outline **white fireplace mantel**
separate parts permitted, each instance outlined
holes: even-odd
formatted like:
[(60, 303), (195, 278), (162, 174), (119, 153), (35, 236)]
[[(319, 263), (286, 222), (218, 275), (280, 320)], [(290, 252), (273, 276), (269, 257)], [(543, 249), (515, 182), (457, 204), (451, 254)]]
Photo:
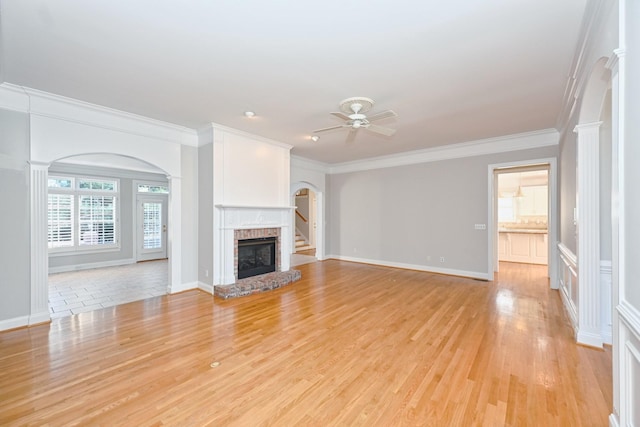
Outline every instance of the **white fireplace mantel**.
[(236, 281), (234, 252), (235, 248), (234, 235), (234, 230), (243, 229), (274, 228), (280, 228), (280, 255), (281, 271), (288, 271), (290, 267), (290, 255), (292, 251), (293, 233), (292, 227), (294, 206), (249, 206), (216, 204), (214, 215), (214, 269), (217, 273), (214, 278), (214, 285), (222, 285), (231, 284)]

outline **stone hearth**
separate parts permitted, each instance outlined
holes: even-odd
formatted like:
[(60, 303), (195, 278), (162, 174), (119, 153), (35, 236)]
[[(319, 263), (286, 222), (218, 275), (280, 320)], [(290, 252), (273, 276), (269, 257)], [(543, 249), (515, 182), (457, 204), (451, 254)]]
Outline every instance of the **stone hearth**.
[(227, 299), (250, 295), (276, 289), (287, 285), (300, 279), (302, 273), (298, 270), (290, 270), (283, 272), (274, 272), (242, 279), (233, 284), (225, 285), (216, 285), (214, 288), (214, 295), (223, 299)]

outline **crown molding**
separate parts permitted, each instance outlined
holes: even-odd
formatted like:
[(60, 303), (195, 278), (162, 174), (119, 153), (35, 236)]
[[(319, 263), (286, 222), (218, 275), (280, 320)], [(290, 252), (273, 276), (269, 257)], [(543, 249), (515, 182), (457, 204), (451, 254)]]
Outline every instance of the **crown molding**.
[(337, 174), (408, 165), (440, 161), (459, 158), (470, 157), (558, 145), (559, 141), (559, 132), (553, 128), (543, 130), (510, 135), (436, 147), (422, 150), (411, 151), (388, 156), (377, 157), (356, 161), (329, 165), (329, 174)]
[[(561, 130), (564, 136), (569, 122), (576, 111), (577, 104), (580, 97), (590, 76), (587, 68), (593, 66), (591, 58), (597, 45), (597, 37), (614, 5), (615, 2), (610, 2), (606, 0), (588, 0), (583, 17), (579, 35), (570, 68), (567, 72), (567, 82), (564, 95), (562, 101), (561, 109), (557, 119), (556, 128)], [(618, 54), (615, 50), (614, 56)]]
[(322, 162), (316, 161), (293, 155), (292, 154), (290, 158), (291, 162), (291, 166), (297, 167), (322, 173), (330, 173), (330, 165)]
[(197, 146), (197, 132), (189, 128), (114, 109), (54, 94), (20, 86), (5, 82), (0, 85), (0, 108), (27, 113), (33, 115), (71, 122), (148, 137), (159, 139), (183, 145)]
[(212, 142), (216, 142), (220, 140), (216, 135), (216, 131), (224, 133), (228, 133), (261, 142), (287, 149), (287, 150), (291, 150), (293, 146), (285, 143), (240, 130), (212, 122), (198, 129), (196, 134), (199, 136), (198, 147)]

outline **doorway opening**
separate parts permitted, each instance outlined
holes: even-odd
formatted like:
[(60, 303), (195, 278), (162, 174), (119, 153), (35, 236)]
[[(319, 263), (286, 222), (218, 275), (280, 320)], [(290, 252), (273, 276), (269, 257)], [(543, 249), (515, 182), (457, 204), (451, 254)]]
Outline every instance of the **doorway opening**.
[(295, 232), (295, 237), (292, 243), (291, 266), (299, 265), (324, 259), (324, 220), (323, 195), (322, 191), (310, 183), (302, 181), (291, 184), (291, 204), (296, 207), (292, 220)]
[(498, 263), (495, 271), (499, 271), (500, 262), (512, 262), (544, 265), (548, 265), (548, 166), (540, 170), (536, 166), (530, 167), (511, 168), (496, 171), (498, 185), (497, 194), (498, 198), (497, 221)]
[(556, 203), (556, 159), (542, 159), (532, 161), (516, 162), (489, 166), (489, 228), (488, 232), (489, 250), (489, 271), (492, 281), (494, 272), (499, 272), (501, 263), (509, 262), (542, 265), (547, 266), (547, 275), (550, 279), (550, 286), (556, 289), (555, 260), (555, 247), (557, 224)]
[(167, 255), (168, 207), (169, 185), (166, 175), (157, 169), (140, 161), (135, 169), (121, 168), (133, 163), (135, 159), (128, 159), (118, 167), (118, 156), (86, 155), (69, 158), (50, 163), (48, 174), (47, 238), (48, 252), (48, 301), (50, 318), (59, 318), (106, 308), (138, 300), (166, 295), (169, 289), (169, 263)]
[(315, 256), (316, 242), (316, 227), (317, 229), (316, 217), (317, 201), (315, 192), (308, 188), (299, 189), (295, 194), (295, 239), (294, 252), (299, 254)]

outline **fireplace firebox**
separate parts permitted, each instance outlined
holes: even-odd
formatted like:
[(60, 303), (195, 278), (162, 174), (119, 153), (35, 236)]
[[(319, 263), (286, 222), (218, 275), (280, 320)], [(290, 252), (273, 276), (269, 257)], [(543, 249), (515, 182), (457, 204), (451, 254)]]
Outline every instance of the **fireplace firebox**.
[(240, 240), (238, 242), (238, 279), (241, 279), (276, 271), (276, 247), (277, 237), (267, 237), (265, 238), (259, 238)]

